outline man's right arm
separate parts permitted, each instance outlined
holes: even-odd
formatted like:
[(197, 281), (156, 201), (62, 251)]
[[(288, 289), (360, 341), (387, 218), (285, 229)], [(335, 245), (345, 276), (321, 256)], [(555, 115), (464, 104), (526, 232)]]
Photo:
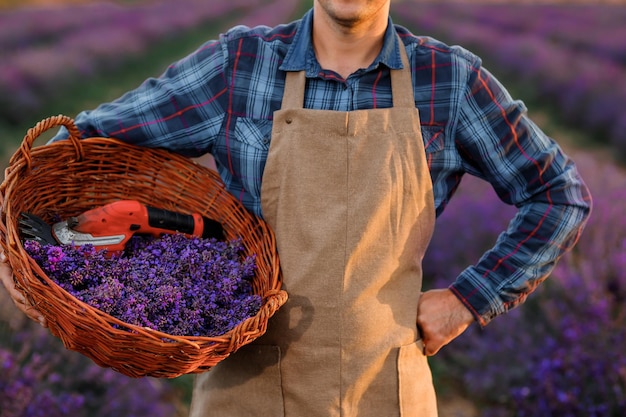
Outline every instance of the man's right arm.
[[(220, 130), (228, 101), (228, 86), (224, 72), (226, 57), (221, 41), (209, 41), (189, 55), (169, 66), (159, 78), (148, 78), (137, 88), (108, 103), (102, 103), (94, 109), (80, 112), (75, 118), (75, 123), (83, 138), (94, 137), (111, 137), (134, 145), (155, 148), (162, 148), (191, 157), (198, 157), (205, 153)], [(52, 141), (65, 139), (68, 135), (67, 129), (61, 128)]]

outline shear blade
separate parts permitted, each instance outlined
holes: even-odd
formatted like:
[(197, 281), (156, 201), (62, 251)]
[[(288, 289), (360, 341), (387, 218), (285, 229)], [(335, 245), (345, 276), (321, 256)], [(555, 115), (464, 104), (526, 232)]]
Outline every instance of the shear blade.
[(33, 214), (22, 212), (19, 221), (20, 231), (24, 240), (34, 240), (44, 244), (58, 245), (58, 241), (55, 238), (52, 232), (52, 227), (41, 218)]

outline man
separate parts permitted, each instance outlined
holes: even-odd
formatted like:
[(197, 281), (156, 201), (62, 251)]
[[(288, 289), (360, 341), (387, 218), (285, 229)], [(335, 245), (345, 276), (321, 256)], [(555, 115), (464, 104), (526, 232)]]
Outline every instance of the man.
[[(275, 231), (289, 302), (270, 320), (268, 333), (196, 379), (191, 409), (192, 416), (436, 416), (436, 402), (426, 356), (435, 354), (476, 320), (481, 326), (518, 304), (549, 274), (558, 258), (575, 243), (590, 211), (591, 199), (571, 160), (527, 118), (523, 104), (513, 100), (473, 54), (393, 26), (389, 16), (390, 0), (315, 0), (313, 9), (300, 21), (270, 29), (237, 27), (170, 67), (162, 77), (150, 80), (118, 100), (81, 114), (75, 119), (84, 136), (110, 136), (142, 146), (162, 147), (194, 157), (210, 152), (230, 192), (269, 223)], [(520, 209), (493, 249), (444, 288), (421, 292), (421, 262), (432, 233), (436, 216), (441, 214), (465, 172), (488, 180), (502, 199)], [(33, 319), (40, 317), (14, 289), (9, 267), (2, 266), (2, 280), (20, 308)]]

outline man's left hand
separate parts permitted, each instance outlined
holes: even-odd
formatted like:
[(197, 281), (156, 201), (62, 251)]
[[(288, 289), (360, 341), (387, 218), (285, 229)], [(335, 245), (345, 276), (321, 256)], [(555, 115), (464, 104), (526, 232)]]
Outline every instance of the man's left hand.
[(428, 356), (434, 355), (443, 347), (465, 331), (474, 320), (474, 316), (449, 289), (438, 289), (428, 291), (422, 294), (418, 305), (416, 322), (421, 334), (425, 349), (424, 353)]

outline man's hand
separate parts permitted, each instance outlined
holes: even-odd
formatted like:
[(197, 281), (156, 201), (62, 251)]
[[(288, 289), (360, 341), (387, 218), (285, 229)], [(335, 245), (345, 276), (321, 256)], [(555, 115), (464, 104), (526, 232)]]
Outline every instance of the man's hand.
[(43, 327), (47, 327), (46, 321), (42, 314), (31, 305), (26, 299), (21, 292), (17, 290), (13, 277), (13, 271), (0, 247), (0, 280), (13, 300), (18, 309), (25, 313), (29, 318), (40, 323)]
[(474, 316), (449, 289), (439, 289), (428, 291), (422, 294), (418, 305), (416, 322), (421, 334), (425, 349), (424, 353), (428, 356), (434, 355), (443, 347), (465, 331), (474, 320)]

